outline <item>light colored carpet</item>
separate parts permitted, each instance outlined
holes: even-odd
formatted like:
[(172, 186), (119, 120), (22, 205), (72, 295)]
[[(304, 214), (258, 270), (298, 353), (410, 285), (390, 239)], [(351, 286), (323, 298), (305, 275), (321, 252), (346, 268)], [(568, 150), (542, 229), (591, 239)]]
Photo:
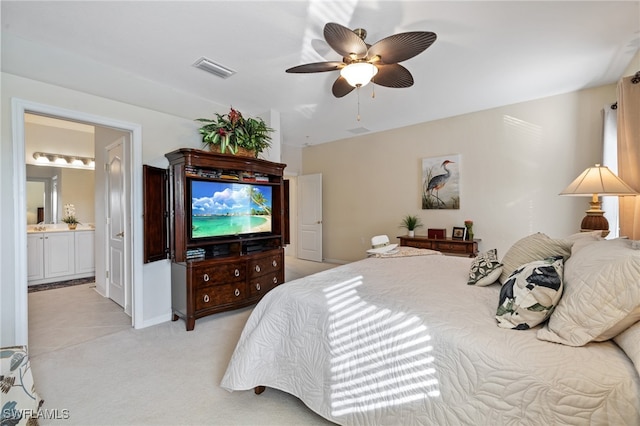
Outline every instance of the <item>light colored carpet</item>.
[(131, 318), (124, 313), (122, 308), (112, 301), (99, 295), (95, 290), (95, 285), (91, 283), (68, 287), (35, 292), (28, 295), (29, 345), (29, 354), (32, 359), (41, 354), (92, 340), (96, 338), (131, 328)]
[[(229, 393), (218, 386), (252, 307), (198, 319), (194, 331), (186, 332), (183, 321), (169, 322), (136, 331), (126, 323), (131, 320), (111, 301), (100, 297), (89, 284), (29, 294), (30, 314), (29, 320), (31, 363), (37, 391), (45, 401), (43, 408), (51, 410), (68, 410), (69, 418), (56, 420), (41, 419), (41, 424), (90, 425), (322, 425), (331, 424), (311, 411), (297, 398), (274, 389), (268, 389), (259, 396), (250, 391)], [(58, 306), (53, 312), (72, 310), (85, 295), (91, 300), (83, 312), (85, 326), (79, 325), (79, 318), (43, 318), (34, 312), (38, 304)], [(311, 264), (306, 272), (310, 273), (337, 265)], [(107, 325), (98, 320), (101, 316), (113, 324)], [(35, 300), (35, 296), (47, 296), (46, 301)], [(305, 273), (305, 265), (300, 265), (300, 275)], [(288, 282), (294, 275), (285, 273)], [(88, 294), (75, 297), (75, 292)]]

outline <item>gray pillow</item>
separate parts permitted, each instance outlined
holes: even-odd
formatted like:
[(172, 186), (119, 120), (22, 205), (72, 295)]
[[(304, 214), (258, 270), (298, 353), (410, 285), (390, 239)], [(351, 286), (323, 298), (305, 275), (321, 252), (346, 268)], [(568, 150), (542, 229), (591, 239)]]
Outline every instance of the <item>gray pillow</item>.
[(503, 285), (512, 273), (523, 265), (533, 261), (537, 261), (556, 256), (562, 256), (565, 262), (571, 254), (571, 248), (574, 241), (561, 239), (561, 240), (553, 239), (542, 233), (536, 233), (523, 238), (512, 245), (507, 252), (502, 260), (504, 266), (500, 277), (500, 281)]

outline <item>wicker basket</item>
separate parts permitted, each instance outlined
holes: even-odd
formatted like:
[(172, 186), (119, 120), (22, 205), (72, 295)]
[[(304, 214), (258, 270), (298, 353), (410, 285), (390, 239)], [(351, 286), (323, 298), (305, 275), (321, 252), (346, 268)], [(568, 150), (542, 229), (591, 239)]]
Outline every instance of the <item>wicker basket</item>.
[[(233, 155), (243, 157), (257, 158), (255, 151), (251, 151), (245, 148), (238, 146), (235, 154), (228, 150), (223, 154), (228, 155)], [(209, 150), (214, 153), (221, 153), (220, 145), (216, 144), (209, 144)]]

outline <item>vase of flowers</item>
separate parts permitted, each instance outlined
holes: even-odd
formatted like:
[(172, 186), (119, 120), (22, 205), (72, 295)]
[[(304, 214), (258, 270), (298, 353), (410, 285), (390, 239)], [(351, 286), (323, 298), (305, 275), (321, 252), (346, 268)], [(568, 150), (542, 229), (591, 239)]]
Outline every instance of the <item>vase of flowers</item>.
[(211, 151), (226, 154), (250, 156), (257, 158), (260, 153), (271, 146), (271, 134), (274, 130), (267, 125), (262, 118), (246, 118), (237, 110), (231, 107), (229, 112), (225, 114), (215, 113), (215, 118), (211, 119), (201, 118), (195, 120), (204, 124), (199, 129), (202, 139), (204, 145), (208, 147)]
[(466, 220), (465, 219), (464, 224), (466, 228), (466, 239), (470, 241), (473, 241), (474, 239), (473, 228), (473, 221), (471, 220)]
[(78, 220), (76, 216), (75, 210), (75, 206), (72, 204), (65, 204), (64, 209), (65, 213), (62, 219), (63, 222), (67, 223), (69, 230), (75, 230), (80, 222)]

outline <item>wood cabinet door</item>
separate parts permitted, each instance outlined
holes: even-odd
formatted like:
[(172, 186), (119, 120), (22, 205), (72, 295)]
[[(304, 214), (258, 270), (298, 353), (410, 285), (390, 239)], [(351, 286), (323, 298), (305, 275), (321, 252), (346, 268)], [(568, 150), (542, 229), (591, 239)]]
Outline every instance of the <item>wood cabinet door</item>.
[(290, 194), (290, 180), (283, 180), (284, 202), (283, 221), (284, 225), (283, 234), (284, 244), (286, 245), (290, 244), (290, 200), (289, 202)]
[(148, 263), (168, 258), (169, 247), (168, 240), (168, 213), (167, 196), (168, 188), (167, 171), (164, 169), (143, 165), (143, 184), (144, 192), (143, 196), (144, 200), (143, 212), (144, 230), (144, 263)]

